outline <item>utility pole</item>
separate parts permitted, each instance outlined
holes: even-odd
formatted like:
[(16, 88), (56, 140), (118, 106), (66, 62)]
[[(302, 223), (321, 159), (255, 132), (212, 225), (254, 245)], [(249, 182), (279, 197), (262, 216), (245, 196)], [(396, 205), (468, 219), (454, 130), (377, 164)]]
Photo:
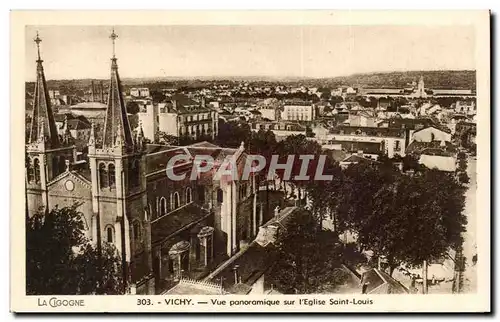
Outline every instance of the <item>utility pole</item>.
[(425, 259), (423, 262), (423, 294), (428, 294), (428, 287), (427, 283), (428, 277), (428, 269), (427, 262)]

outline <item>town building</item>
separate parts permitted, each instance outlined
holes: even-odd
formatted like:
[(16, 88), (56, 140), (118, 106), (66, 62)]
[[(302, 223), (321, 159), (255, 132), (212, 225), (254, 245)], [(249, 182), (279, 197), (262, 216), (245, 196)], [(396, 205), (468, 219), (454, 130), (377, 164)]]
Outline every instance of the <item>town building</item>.
[(313, 121), (316, 115), (315, 111), (315, 107), (312, 103), (304, 101), (295, 100), (293, 101), (286, 101), (284, 104), (283, 110), (281, 114), (281, 119), (287, 121)]
[(150, 93), (149, 88), (131, 88), (130, 91), (130, 96), (132, 96), (134, 98), (148, 98), (150, 97)]
[(362, 150), (365, 155), (370, 155), (375, 157), (381, 154), (386, 154), (390, 159), (397, 155), (401, 156), (405, 156), (405, 151), (406, 147), (405, 142), (406, 141), (405, 132), (397, 128), (392, 128), (345, 126), (342, 125), (337, 127), (330, 129), (330, 133), (318, 143), (328, 146), (340, 146), (341, 149), (349, 153), (357, 153)]

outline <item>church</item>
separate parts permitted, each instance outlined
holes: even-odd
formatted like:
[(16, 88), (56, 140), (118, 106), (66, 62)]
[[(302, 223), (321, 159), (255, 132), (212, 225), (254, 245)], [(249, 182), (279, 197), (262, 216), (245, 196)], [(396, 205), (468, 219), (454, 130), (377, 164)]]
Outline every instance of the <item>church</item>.
[(32, 215), (38, 211), (77, 204), (84, 220), (86, 237), (98, 246), (106, 242), (115, 246), (121, 258), (126, 294), (158, 294), (173, 286), (182, 278), (200, 279), (205, 277), (221, 263), (237, 253), (242, 245), (256, 237), (259, 226), (264, 222), (262, 207), (258, 201), (254, 180), (243, 181), (215, 180), (212, 172), (191, 181), (189, 174), (183, 181), (174, 181), (168, 178), (166, 170), (169, 159), (180, 154), (186, 156), (185, 161), (175, 163), (173, 167), (176, 174), (191, 173), (196, 154), (211, 155), (217, 164), (228, 158), (238, 165), (245, 164), (247, 155), (243, 144), (237, 149), (222, 148), (206, 141), (187, 146), (169, 146), (146, 143), (142, 127), (137, 131), (132, 131), (128, 118), (115, 53), (116, 36), (114, 29), (110, 37), (113, 43), (107, 104), (103, 128), (99, 131), (92, 125), (87, 146), (83, 149), (75, 146), (69, 132), (58, 134), (40, 53), (40, 38), (37, 33), (35, 40), (38, 50), (33, 110), (26, 146), (26, 189), (28, 213)]

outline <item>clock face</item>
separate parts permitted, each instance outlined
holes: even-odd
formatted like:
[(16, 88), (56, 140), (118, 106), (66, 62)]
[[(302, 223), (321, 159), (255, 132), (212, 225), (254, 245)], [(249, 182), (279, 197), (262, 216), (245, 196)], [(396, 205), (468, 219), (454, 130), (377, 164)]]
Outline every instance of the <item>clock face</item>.
[(74, 189), (74, 185), (73, 181), (69, 180), (65, 182), (65, 186), (68, 191), (72, 191)]

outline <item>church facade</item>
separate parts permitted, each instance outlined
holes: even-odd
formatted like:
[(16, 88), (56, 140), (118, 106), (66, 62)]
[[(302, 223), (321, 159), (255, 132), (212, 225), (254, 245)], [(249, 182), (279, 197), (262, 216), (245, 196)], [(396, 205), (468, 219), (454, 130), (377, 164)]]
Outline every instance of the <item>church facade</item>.
[[(215, 180), (212, 172), (191, 180), (190, 174), (194, 166), (195, 156), (199, 154), (210, 155), (218, 165), (224, 159), (231, 159), (238, 165), (246, 163), (246, 153), (243, 145), (237, 149), (222, 148), (207, 142), (184, 146), (171, 146), (146, 144), (142, 127), (135, 134), (131, 129), (126, 111), (114, 48), (114, 42), (117, 36), (112, 32), (113, 54), (111, 61), (110, 82), (103, 131), (96, 131), (93, 124), (87, 148), (83, 154), (74, 144), (69, 132), (60, 135), (57, 131), (48, 91), (39, 47), (40, 39), (37, 34), (38, 54), (32, 120), (26, 145), (26, 189), (28, 213), (31, 215), (38, 211), (73, 205), (77, 203), (85, 224), (85, 236), (98, 246), (106, 242), (115, 246), (121, 258), (125, 286), (124, 293), (135, 294), (157, 294), (170, 287), (183, 278), (199, 279), (204, 277), (220, 263), (238, 252), (241, 246), (256, 236), (259, 224), (263, 223), (262, 210), (258, 211), (255, 185), (250, 181)], [(188, 173), (184, 181), (173, 181), (167, 175), (166, 169), (169, 159), (180, 154), (186, 155), (184, 161), (175, 163), (172, 170), (177, 174)]]

